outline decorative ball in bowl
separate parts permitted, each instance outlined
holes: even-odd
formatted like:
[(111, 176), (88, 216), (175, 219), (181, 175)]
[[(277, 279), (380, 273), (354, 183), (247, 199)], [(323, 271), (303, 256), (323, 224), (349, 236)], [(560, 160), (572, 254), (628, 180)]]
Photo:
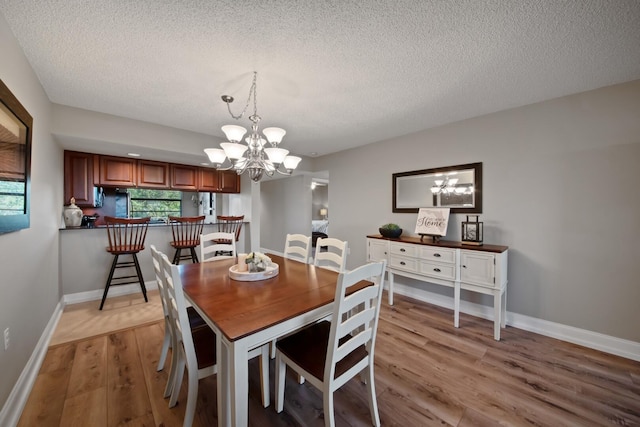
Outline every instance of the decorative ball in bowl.
[(379, 230), (380, 234), (384, 237), (391, 238), (397, 238), (401, 235), (403, 230), (398, 226), (394, 224), (387, 224), (379, 228)]

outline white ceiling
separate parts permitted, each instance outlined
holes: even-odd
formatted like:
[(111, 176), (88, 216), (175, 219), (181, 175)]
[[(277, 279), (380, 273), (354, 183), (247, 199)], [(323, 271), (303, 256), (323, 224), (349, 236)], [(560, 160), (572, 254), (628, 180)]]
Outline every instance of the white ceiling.
[[(4, 15), (52, 102), (223, 137), (220, 126), (233, 122), (219, 96), (226, 94), (236, 97), (233, 110), (237, 114), (245, 104), (254, 70), (258, 72), (258, 112), (263, 118), (261, 126), (279, 126), (288, 130), (282, 146), (299, 155), (323, 155), (472, 117), (640, 78), (640, 0), (465, 0), (434, 1), (420, 0), (316, 1), (202, 0), (96, 0), (90, 1), (0, 0), (0, 13)], [(239, 125), (250, 126), (246, 118)]]

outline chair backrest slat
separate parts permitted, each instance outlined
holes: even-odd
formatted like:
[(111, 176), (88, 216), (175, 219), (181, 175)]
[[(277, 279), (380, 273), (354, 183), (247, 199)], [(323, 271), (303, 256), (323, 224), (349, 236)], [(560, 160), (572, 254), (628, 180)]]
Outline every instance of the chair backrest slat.
[(235, 241), (238, 242), (244, 219), (244, 215), (240, 216), (229, 216), (217, 215), (218, 225), (218, 231), (226, 233), (233, 233), (235, 237)]
[(314, 261), (314, 265), (320, 267), (339, 272), (344, 272), (346, 267), (346, 263), (348, 248), (348, 242), (333, 238), (319, 238), (316, 243), (316, 249)]
[[(332, 317), (327, 356), (325, 363), (324, 381), (329, 381), (334, 379), (336, 364), (363, 344), (367, 352), (368, 363), (373, 364), (374, 350), (377, 326), (379, 317), (383, 284), (383, 277), (387, 261), (382, 261), (363, 265), (349, 272), (340, 273), (336, 287), (334, 311)], [(348, 295), (349, 288), (364, 280), (372, 280), (373, 284)], [(350, 339), (344, 341), (345, 336)]]
[(286, 239), (284, 253), (284, 257), (290, 259), (297, 260), (309, 264), (311, 245), (311, 237), (300, 234), (287, 234)]
[(192, 242), (196, 244), (199, 242), (200, 236), (202, 233), (205, 216), (189, 217), (168, 216), (172, 229), (173, 242), (177, 242), (188, 243)]
[(200, 261), (203, 262), (220, 259), (228, 258), (232, 258), (237, 255), (236, 248), (236, 243), (234, 239), (234, 235), (231, 233), (216, 232), (212, 233), (204, 234), (200, 236)]
[(109, 252), (138, 252), (144, 249), (144, 245), (150, 217), (129, 219), (105, 216), (105, 223), (107, 228), (109, 247)]

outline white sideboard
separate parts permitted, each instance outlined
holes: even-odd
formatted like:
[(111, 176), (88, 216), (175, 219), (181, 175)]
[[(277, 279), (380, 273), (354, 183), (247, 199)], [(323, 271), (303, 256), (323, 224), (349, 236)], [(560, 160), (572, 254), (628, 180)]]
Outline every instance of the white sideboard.
[(459, 328), (460, 290), (462, 289), (494, 296), (494, 339), (500, 340), (500, 329), (505, 327), (508, 250), (507, 246), (489, 245), (474, 246), (451, 241), (421, 241), (419, 237), (384, 238), (380, 235), (367, 236), (367, 260), (372, 261), (386, 260), (389, 283), (388, 292), (389, 304), (393, 305), (394, 274), (422, 281), (454, 288), (454, 326)]

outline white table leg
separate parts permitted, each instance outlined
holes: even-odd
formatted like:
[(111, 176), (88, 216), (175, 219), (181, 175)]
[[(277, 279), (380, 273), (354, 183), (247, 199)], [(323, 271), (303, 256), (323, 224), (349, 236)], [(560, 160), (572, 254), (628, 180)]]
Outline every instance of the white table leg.
[(460, 283), (461, 282), (457, 281), (454, 284), (454, 327), (457, 328), (459, 327), (459, 322), (460, 300)]
[(217, 397), (218, 419), (218, 427), (229, 427), (231, 424), (229, 392), (229, 375), (227, 370), (229, 357), (227, 347), (223, 345), (219, 332), (218, 331), (216, 341), (216, 355), (218, 368), (217, 375)]
[(394, 276), (393, 274), (390, 270), (388, 273), (389, 282), (388, 299), (389, 305), (393, 305), (393, 294), (394, 280)]
[(244, 344), (238, 341), (231, 343), (229, 359), (230, 364), (229, 369), (230, 384), (231, 388), (229, 395), (231, 400), (231, 418), (233, 427), (246, 427), (248, 424), (248, 350)]

